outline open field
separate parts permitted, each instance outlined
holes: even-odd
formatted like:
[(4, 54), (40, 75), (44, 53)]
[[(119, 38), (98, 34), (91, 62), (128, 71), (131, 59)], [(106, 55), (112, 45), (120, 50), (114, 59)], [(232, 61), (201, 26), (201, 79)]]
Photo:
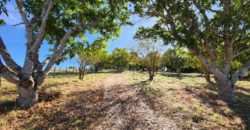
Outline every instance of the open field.
[[(125, 129), (134, 129), (138, 127), (142, 124), (137, 118), (141, 116), (136, 116), (130, 119), (126, 116), (133, 116), (134, 112), (138, 114), (136, 110), (133, 112), (128, 111), (128, 108), (140, 109), (137, 103), (134, 99), (145, 99), (145, 103), (148, 107), (142, 107), (153, 113), (156, 113), (162, 116), (164, 120), (159, 120), (158, 122), (168, 120), (177, 124), (171, 128), (177, 127), (181, 129), (250, 129), (250, 80), (238, 81), (235, 93), (239, 97), (239, 102), (235, 104), (226, 104), (221, 101), (217, 100), (216, 91), (216, 87), (206, 83), (205, 79), (198, 74), (192, 74), (182, 75), (179, 79), (172, 74), (167, 74), (159, 73), (151, 83), (146, 82), (148, 76), (144, 73), (126, 71), (122, 73), (107, 73), (87, 74), (82, 81), (75, 75), (58, 75), (54, 77), (48, 77), (40, 93), (40, 102), (28, 110), (20, 110), (15, 107), (16, 87), (3, 80), (0, 89), (0, 129), (15, 129), (19, 128), (26, 129), (44, 128), (57, 129), (97, 129), (104, 126), (98, 126), (98, 124), (112, 125), (106, 119), (124, 121), (126, 118), (128, 127), (119, 127)], [(123, 107), (123, 110), (129, 115), (120, 114), (112, 113), (118, 106)], [(128, 90), (139, 90), (137, 95), (132, 94)]]

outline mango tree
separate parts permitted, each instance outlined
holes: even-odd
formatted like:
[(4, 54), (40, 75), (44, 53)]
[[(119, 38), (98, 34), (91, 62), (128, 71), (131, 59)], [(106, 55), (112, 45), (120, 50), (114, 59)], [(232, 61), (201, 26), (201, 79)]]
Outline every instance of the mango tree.
[(115, 64), (115, 66), (118, 71), (122, 71), (127, 67), (129, 60), (128, 62), (129, 54), (126, 49), (127, 48), (116, 48), (112, 53), (112, 61), (114, 66)]
[(129, 51), (128, 59), (129, 63), (128, 64), (129, 70), (138, 70), (139, 69), (141, 65), (140, 66), (139, 58), (137, 53), (133, 51), (131, 51), (130, 53)]
[(166, 51), (163, 55), (162, 61), (164, 58), (164, 61), (167, 67), (174, 69), (176, 72), (178, 77), (180, 76), (181, 70), (185, 65), (186, 60), (185, 60), (184, 56), (185, 52), (181, 49), (183, 48), (173, 47), (175, 48), (171, 48)]
[[(144, 28), (139, 31), (145, 35), (149, 35), (156, 34), (162, 37), (166, 43), (173, 42), (186, 47), (192, 54), (196, 55), (205, 68), (215, 76), (215, 79), (218, 86), (218, 94), (219, 98), (227, 102), (235, 102), (236, 100), (234, 93), (233, 94), (235, 84), (239, 79), (243, 77), (250, 67), (250, 59), (249, 55), (250, 49), (250, 41), (249, 43), (250, 35), (250, 0), (176, 0), (166, 1), (160, 0), (147, 0), (139, 1), (131, 0), (135, 5), (135, 11), (142, 15), (155, 18), (158, 20), (153, 28)], [(242, 61), (242, 66), (237, 70), (233, 72), (231, 70), (234, 59), (245, 54), (245, 56)]]
[[(1, 58), (4, 62), (0, 61), (0, 75), (8, 81), (17, 85), (18, 91), (18, 98), (17, 102), (20, 107), (29, 107), (37, 103), (38, 99), (38, 90), (42, 85), (48, 73), (56, 62), (65, 56), (69, 41), (82, 37), (87, 33), (98, 33), (100, 36), (108, 39), (114, 36), (118, 36), (119, 31), (121, 26), (127, 23), (128, 18), (127, 3), (123, 0), (114, 2), (111, 0), (107, 1), (93, 0), (88, 0), (84, 1), (80, 0), (36, 0), (32, 1), (16, 0), (17, 9), (22, 19), (21, 25), (22, 23), (25, 27), (26, 35), (26, 52), (23, 66), (21, 66), (15, 62), (5, 45), (4, 41), (0, 37), (0, 52)], [(51, 54), (41, 62), (39, 59), (41, 46), (46, 41), (53, 46)]]
[(153, 80), (155, 75), (156, 75), (159, 68), (161, 64), (161, 55), (160, 55), (162, 51), (162, 46), (161, 42), (157, 41), (156, 39), (148, 38), (142, 37), (144, 36), (137, 35), (135, 38), (138, 40), (137, 45), (132, 48), (133, 52), (137, 53), (138, 59), (140, 64), (147, 69), (149, 76), (149, 81), (151, 81)]

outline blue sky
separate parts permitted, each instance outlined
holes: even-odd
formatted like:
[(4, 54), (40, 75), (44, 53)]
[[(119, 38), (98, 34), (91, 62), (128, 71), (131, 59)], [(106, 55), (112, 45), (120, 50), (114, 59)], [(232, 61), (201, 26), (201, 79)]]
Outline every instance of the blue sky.
[[(19, 23), (21, 23), (21, 19), (16, 7), (15, 3), (12, 1), (12, 2), (7, 4), (6, 6), (8, 10), (9, 14), (9, 16), (8, 17), (3, 15), (0, 16), (0, 19), (4, 19), (6, 23), (6, 25), (0, 27), (0, 35), (4, 41), (9, 51), (14, 59), (18, 64), (22, 66), (24, 61), (25, 51), (25, 41), (26, 43), (25, 34), (25, 29), (23, 25), (16, 26), (12, 26)], [(108, 52), (110, 53), (116, 48), (128, 48), (134, 45), (135, 43), (135, 39), (134, 41), (133, 37), (138, 27), (143, 26), (147, 26), (145, 27), (151, 26), (154, 24), (155, 20), (151, 19), (141, 18), (137, 16), (131, 16), (131, 20), (135, 23), (133, 26), (124, 26), (122, 29), (120, 36), (114, 40), (111, 41), (108, 46)], [(58, 66), (57, 67), (63, 68), (69, 66), (73, 66), (77, 67), (78, 66), (77, 61), (75, 58), (74, 59), (70, 59), (65, 61)], [(49, 46), (45, 41), (42, 46), (40, 55), (40, 59), (44, 59), (47, 54), (49, 54), (48, 50)], [(86, 34), (87, 38), (89, 41), (93, 41), (96, 37), (96, 35)]]

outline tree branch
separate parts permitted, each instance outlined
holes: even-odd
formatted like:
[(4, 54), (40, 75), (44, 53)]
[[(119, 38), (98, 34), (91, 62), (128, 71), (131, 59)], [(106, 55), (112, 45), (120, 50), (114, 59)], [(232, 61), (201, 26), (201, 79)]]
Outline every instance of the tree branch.
[(17, 64), (16, 63), (11, 56), (6, 47), (1, 37), (0, 38), (0, 53), (4, 61), (9, 68), (16, 73), (17, 73), (21, 72), (22, 68)]
[[(234, 48), (233, 50), (235, 39), (236, 38), (232, 38), (234, 37), (229, 34), (231, 34), (230, 30), (230, 26), (231, 27), (229, 22), (224, 22), (223, 25), (224, 25), (223, 29), (224, 37), (224, 57), (222, 70), (224, 74), (228, 75), (229, 72), (231, 67), (231, 63), (233, 59), (233, 52)], [(229, 14), (231, 10), (231, 2), (229, 1), (224, 1), (222, 2), (223, 4), (223, 11), (224, 15), (229, 15)]]
[(246, 64), (243, 64), (242, 68), (235, 72), (232, 77), (232, 82), (235, 83), (241, 78), (245, 75), (245, 74), (250, 68), (250, 59), (246, 62), (244, 63)]
[(205, 68), (215, 75), (218, 79), (227, 79), (227, 76), (225, 75), (218, 69), (217, 64), (218, 63), (214, 62), (210, 63), (205, 56), (198, 52), (198, 50), (193, 48), (188, 48), (193, 54), (197, 56), (197, 57)]
[(49, 14), (53, 5), (53, 0), (48, 0), (44, 3), (41, 15), (41, 17), (42, 23), (41, 21), (40, 31), (33, 45), (32, 49), (35, 53), (38, 50), (41, 45), (45, 32), (45, 30)]
[(24, 24), (22, 21), (21, 23), (18, 23), (11, 26), (18, 26)]
[(26, 26), (30, 26), (30, 23), (23, 9), (24, 9), (23, 5), (21, 0), (16, 0), (16, 3), (20, 14), (23, 21), (25, 25)]
[(19, 81), (16, 75), (12, 72), (2, 63), (1, 58), (0, 61), (0, 77), (2, 77), (8, 81), (17, 85), (19, 84)]
[(234, 55), (234, 58), (238, 57), (238, 56), (248, 52), (250, 52), (250, 48), (249, 48), (247, 49), (246, 49)]
[(22, 2), (22, 0), (16, 0), (17, 8), (18, 6), (19, 13), (21, 16), (22, 20), (25, 25), (26, 31), (27, 46), (28, 47), (29, 47), (33, 40), (33, 31), (32, 26), (27, 17), (25, 13), (24, 8)]
[(81, 24), (83, 23), (78, 24), (73, 27), (72, 28), (71, 30), (66, 33), (60, 41), (58, 46), (59, 47), (55, 48), (54, 49), (52, 56), (49, 61), (47, 65), (44, 70), (45, 73), (49, 73), (48, 72), (53, 66), (60, 56), (61, 54), (62, 56), (64, 49), (65, 51), (66, 44), (68, 40), (74, 32), (80, 29), (84, 29), (83, 30), (87, 27), (93, 27), (97, 26), (98, 22), (98, 21), (93, 23), (89, 23)]

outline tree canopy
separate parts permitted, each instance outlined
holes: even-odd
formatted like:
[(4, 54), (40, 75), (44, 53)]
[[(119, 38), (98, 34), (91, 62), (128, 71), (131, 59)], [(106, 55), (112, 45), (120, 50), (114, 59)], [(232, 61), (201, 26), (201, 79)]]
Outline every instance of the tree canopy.
[[(93, 34), (99, 34), (97, 41), (107, 41), (111, 38), (116, 37), (119, 35), (120, 28), (125, 24), (129, 24), (128, 19), (129, 15), (127, 2), (123, 0), (119, 1), (107, 0), (109, 1), (91, 0), (41, 0), (31, 1), (15, 0), (17, 8), (22, 19), (21, 24), (25, 24), (26, 40), (26, 51), (24, 64), (21, 68), (12, 58), (5, 46), (4, 42), (0, 37), (0, 54), (5, 63), (4, 65), (1, 61), (1, 76), (9, 81), (18, 85), (19, 93), (18, 104), (23, 107), (27, 107), (33, 105), (37, 102), (37, 90), (42, 84), (46, 76), (54, 64), (61, 61), (66, 55), (71, 48), (77, 45), (77, 47), (82, 46), (81, 43), (85, 44), (89, 41), (85, 37), (86, 33)], [(41, 62), (39, 59), (41, 46), (46, 41), (52, 45), (51, 54)], [(4, 6), (7, 1), (5, 0), (0, 2), (0, 11), (6, 14), (8, 13)], [(80, 38), (85, 42), (76, 42)]]
[(130, 57), (128, 57), (129, 55), (126, 49), (124, 48), (116, 48), (112, 53), (112, 59), (113, 65), (115, 65), (117, 70), (123, 71), (126, 66), (127, 68), (128, 63), (128, 59)]
[[(250, 2), (247, 0), (227, 0), (223, 1), (217, 0), (212, 0), (198, 1), (194, 0), (188, 1), (189, 0), (179, 1), (143, 0), (145, 1), (132, 1), (135, 5), (135, 11), (144, 16), (154, 17), (158, 20), (152, 28), (140, 28), (138, 32), (141, 35), (147, 36), (160, 37), (167, 43), (175, 43), (188, 48), (192, 54), (196, 55), (207, 70), (214, 74), (219, 86), (219, 97), (226, 101), (230, 101), (234, 100), (233, 92), (233, 87), (236, 81), (243, 76), (246, 71), (250, 68), (250, 57), (246, 55), (249, 54), (250, 46), (249, 40), (250, 36), (249, 32), (250, 26)], [(232, 67), (232, 63), (238, 56), (246, 54), (242, 61), (242, 67), (233, 73), (230, 73)]]

